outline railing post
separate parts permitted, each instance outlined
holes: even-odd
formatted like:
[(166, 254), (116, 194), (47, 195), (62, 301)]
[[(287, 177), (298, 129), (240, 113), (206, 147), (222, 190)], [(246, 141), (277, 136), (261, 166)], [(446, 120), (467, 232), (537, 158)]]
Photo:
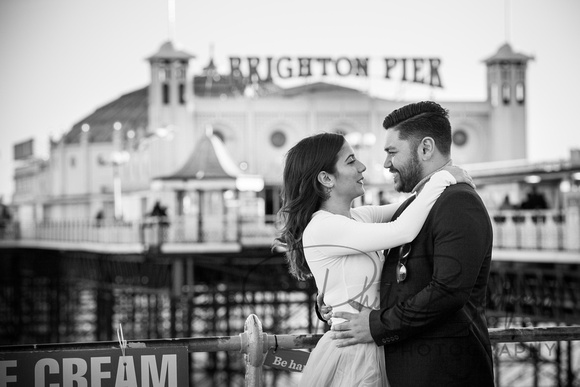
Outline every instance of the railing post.
[(246, 365), (245, 382), (245, 387), (262, 387), (262, 367), (264, 359), (264, 354), (267, 350), (267, 335), (263, 333), (261, 323), (257, 316), (252, 313), (246, 320), (244, 327), (244, 332), (240, 334), (241, 340), (241, 352), (245, 354)]

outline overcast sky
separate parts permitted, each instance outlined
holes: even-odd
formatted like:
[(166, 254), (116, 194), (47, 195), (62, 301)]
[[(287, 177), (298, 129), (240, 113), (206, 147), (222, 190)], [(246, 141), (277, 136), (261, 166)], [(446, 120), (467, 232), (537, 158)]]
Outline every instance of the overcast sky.
[[(485, 66), (481, 61), (493, 54), (507, 40), (514, 50), (535, 57), (528, 65), (528, 158), (532, 160), (550, 160), (568, 157), (570, 148), (580, 148), (580, 126), (576, 117), (580, 106), (580, 72), (577, 68), (580, 63), (580, 0), (358, 0), (296, 0), (289, 2), (270, 0), (175, 0), (175, 29), (169, 28), (167, 0), (0, 0), (0, 194), (9, 202), (13, 189), (13, 144), (34, 137), (37, 155), (47, 155), (49, 136), (60, 136), (74, 124), (101, 106), (128, 92), (146, 86), (150, 80), (147, 60), (173, 33), (180, 48), (196, 56), (191, 65), (196, 72), (206, 65), (212, 48), (217, 66), (225, 73), (229, 68), (228, 56), (266, 56), (368, 57), (378, 71), (360, 80), (328, 78), (323, 80), (359, 88), (374, 95), (400, 100), (433, 99), (440, 101), (485, 100)], [(439, 71), (443, 87), (410, 86), (395, 79), (388, 81), (382, 79), (383, 57), (436, 57), (442, 60)]]

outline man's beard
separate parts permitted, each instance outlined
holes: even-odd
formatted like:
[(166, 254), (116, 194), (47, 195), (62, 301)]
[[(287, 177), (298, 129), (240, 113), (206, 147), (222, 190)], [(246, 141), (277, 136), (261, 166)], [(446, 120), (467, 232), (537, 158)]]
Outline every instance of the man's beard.
[(398, 182), (395, 185), (396, 191), (406, 193), (411, 192), (414, 187), (418, 184), (422, 177), (422, 167), (419, 161), (418, 155), (414, 152), (411, 157), (410, 161), (403, 166), (400, 167), (400, 169), (391, 169), (391, 172), (397, 172), (399, 176)]

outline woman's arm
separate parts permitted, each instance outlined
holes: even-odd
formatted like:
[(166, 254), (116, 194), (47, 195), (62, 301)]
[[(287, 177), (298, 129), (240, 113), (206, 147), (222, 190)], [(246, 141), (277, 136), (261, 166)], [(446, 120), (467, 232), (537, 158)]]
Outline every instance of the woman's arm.
[(410, 242), (417, 236), (425, 221), (432, 206), (446, 187), (456, 183), (456, 179), (447, 171), (440, 171), (434, 174), (417, 197), (394, 222), (382, 223), (363, 223), (338, 215), (329, 214), (321, 218), (315, 217), (307, 229), (310, 235), (306, 238), (304, 247), (315, 247), (327, 255), (348, 255), (366, 252), (382, 250), (394, 247)]
[[(399, 207), (401, 203), (396, 203), (394, 204), (381, 205), (379, 206), (375, 205), (363, 206), (353, 209), (353, 211), (359, 211), (367, 213), (372, 218), (371, 222), (378, 223), (389, 222)], [(466, 183), (470, 185), (474, 188), (476, 188), (471, 177), (466, 170), (460, 167), (451, 165), (443, 168), (443, 170), (450, 172), (455, 179), (455, 183)]]
[(400, 207), (401, 203), (390, 203), (392, 204), (378, 205), (367, 205), (361, 206), (351, 209), (351, 212), (356, 213), (363, 215), (371, 219), (370, 222), (373, 223), (383, 223), (391, 221), (392, 217), (399, 207)]

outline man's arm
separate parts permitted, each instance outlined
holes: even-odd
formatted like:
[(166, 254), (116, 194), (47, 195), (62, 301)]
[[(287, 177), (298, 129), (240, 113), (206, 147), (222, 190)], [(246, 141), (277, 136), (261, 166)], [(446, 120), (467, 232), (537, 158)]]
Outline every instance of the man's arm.
[(453, 314), (465, 305), (478, 278), (482, 264), (491, 240), (491, 231), (487, 213), (476, 195), (465, 190), (442, 196), (439, 203), (434, 209), (434, 240), (433, 276), (431, 282), (416, 295), (397, 305), (377, 311), (370, 311), (367, 321), (360, 321), (364, 317), (336, 312), (335, 317), (352, 319), (332, 329), (338, 331), (335, 338), (347, 338), (339, 345), (350, 345), (359, 342), (368, 342), (369, 336), (379, 345), (399, 341), (422, 332), (431, 325)]

